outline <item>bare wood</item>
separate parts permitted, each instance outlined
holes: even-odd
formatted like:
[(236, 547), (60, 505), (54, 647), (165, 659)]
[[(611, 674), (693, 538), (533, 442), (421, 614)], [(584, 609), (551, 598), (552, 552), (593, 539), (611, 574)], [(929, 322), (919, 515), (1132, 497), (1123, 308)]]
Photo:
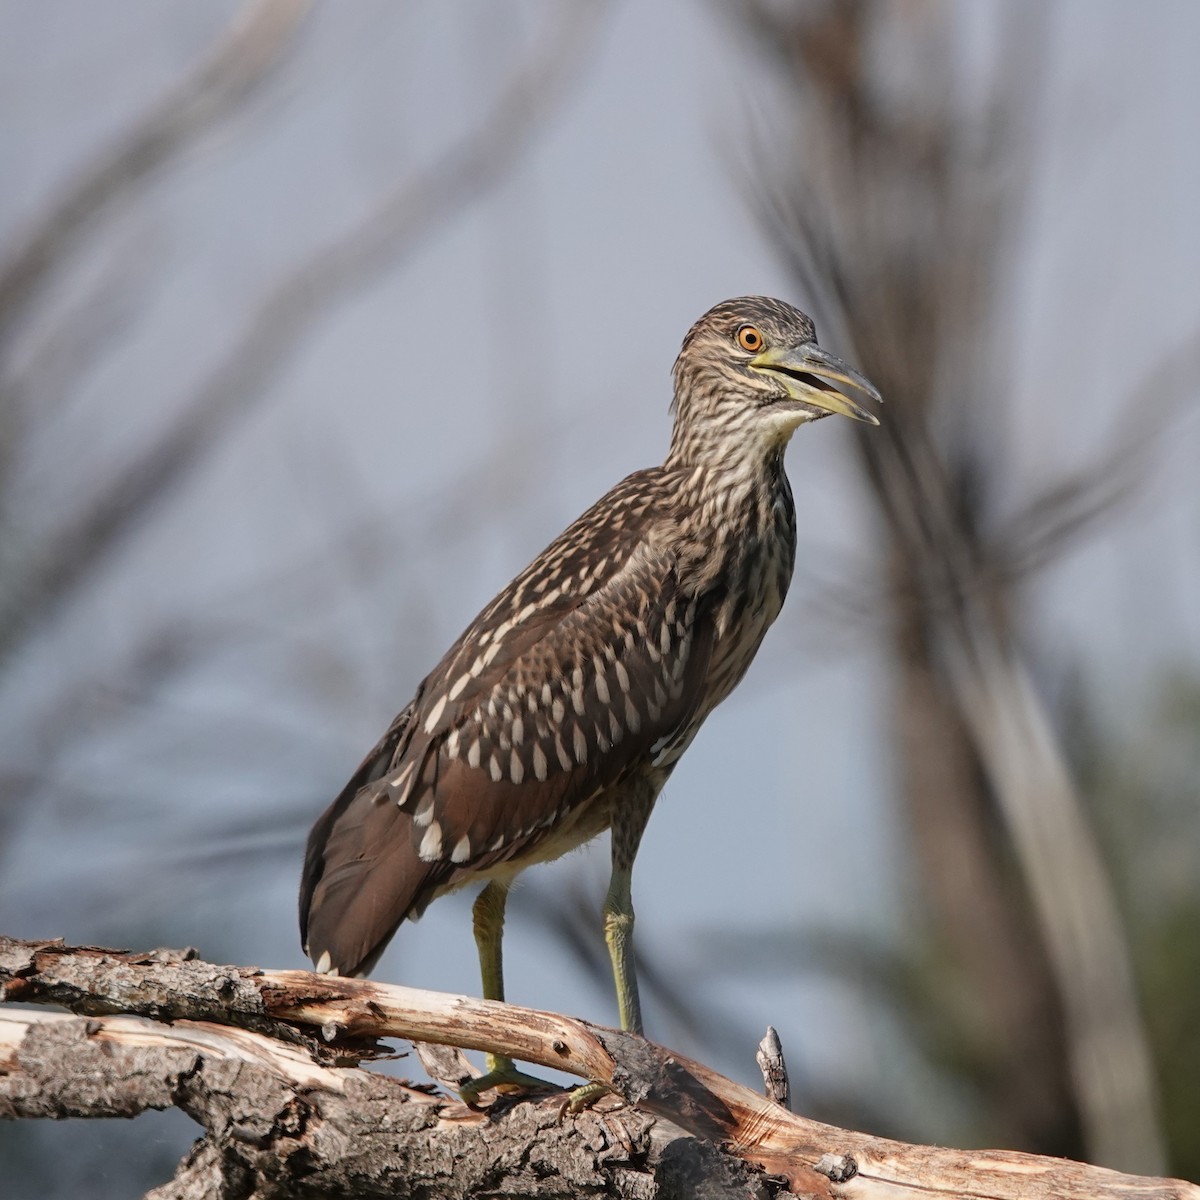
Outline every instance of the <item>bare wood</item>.
[(423, 1067), (430, 1078), (452, 1092), (458, 1092), (466, 1082), (482, 1073), (470, 1061), (459, 1047), (425, 1042), (413, 1043), (413, 1048)]
[(779, 1036), (774, 1026), (768, 1026), (756, 1052), (756, 1059), (764, 1080), (764, 1093), (769, 1099), (785, 1108), (790, 1108), (790, 1082)]
[[(292, 1040), (314, 1041), (293, 1026), (319, 1031), (330, 1052), (354, 1056), (365, 1038), (400, 1037), (497, 1052), (608, 1083), (641, 1112), (669, 1120), (696, 1137), (727, 1146), (746, 1161), (787, 1180), (799, 1194), (846, 1198), (968, 1196), (976, 1200), (1027, 1200), (1041, 1196), (1065, 1200), (1094, 1200), (1098, 1197), (1153, 1200), (1200, 1200), (1200, 1188), (1179, 1181), (1136, 1177), (1068, 1161), (1006, 1151), (962, 1151), (911, 1145), (825, 1125), (786, 1111), (778, 1105), (698, 1063), (631, 1035), (556, 1014), (471, 998), (302, 972), (216, 966), (181, 954), (130, 955), (102, 949), (0, 938), (0, 982), (6, 999), (56, 1003), (84, 1013), (131, 1012), (161, 1020), (218, 1021), (272, 1036), (289, 1029)], [(379, 1078), (371, 1073), (347, 1072), (348, 1079)]]

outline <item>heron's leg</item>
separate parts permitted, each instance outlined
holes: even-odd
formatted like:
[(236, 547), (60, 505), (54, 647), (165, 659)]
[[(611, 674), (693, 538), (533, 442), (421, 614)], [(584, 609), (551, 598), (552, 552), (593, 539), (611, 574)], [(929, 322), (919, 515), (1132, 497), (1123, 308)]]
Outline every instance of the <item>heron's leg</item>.
[(612, 855), (612, 871), (603, 909), (604, 932), (612, 965), (621, 1029), (641, 1035), (643, 1031), (632, 938), (635, 919), (631, 894), (632, 868), (641, 839), (654, 804), (655, 796), (649, 789), (636, 788), (617, 805), (611, 827)]
[(493, 881), (488, 883), (479, 894), (473, 906), (473, 929), (479, 955), (483, 995), (485, 999), (504, 1001), (502, 940), (508, 889), (507, 885)]
[(632, 941), (633, 928), (635, 916), (631, 896), (631, 870), (614, 866), (603, 908), (604, 934), (611, 960), (621, 1029), (641, 1035), (643, 1029)]
[[(488, 883), (478, 896), (473, 907), (473, 927), (479, 954), (483, 995), (485, 999), (504, 1001), (502, 940), (508, 885), (493, 881)], [(495, 1088), (505, 1091), (552, 1089), (553, 1085), (517, 1070), (511, 1058), (501, 1055), (487, 1054), (486, 1058), (487, 1070), (485, 1074), (467, 1082), (459, 1091), (460, 1098), (472, 1107), (484, 1091)]]
[[(622, 1030), (642, 1035), (643, 1029), (632, 939), (634, 920), (631, 892), (632, 866), (657, 794), (647, 788), (639, 787), (623, 797), (615, 809), (611, 827), (612, 855), (612, 871), (603, 909), (604, 933), (611, 961)], [(595, 1082), (576, 1088), (571, 1094), (565, 1108), (573, 1113), (581, 1111), (612, 1090), (607, 1084)]]

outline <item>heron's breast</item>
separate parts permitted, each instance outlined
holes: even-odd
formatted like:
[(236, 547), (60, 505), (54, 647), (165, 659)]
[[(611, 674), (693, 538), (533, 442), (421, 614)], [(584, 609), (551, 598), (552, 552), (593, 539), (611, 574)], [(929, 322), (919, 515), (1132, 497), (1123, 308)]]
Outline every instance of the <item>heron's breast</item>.
[(789, 493), (780, 494), (756, 524), (761, 533), (743, 538), (730, 554), (725, 572), (726, 586), (714, 610), (715, 637), (707, 680), (708, 701), (706, 713), (724, 700), (743, 677), (759, 649), (767, 631), (780, 614), (792, 575), (795, 555), (794, 513)]

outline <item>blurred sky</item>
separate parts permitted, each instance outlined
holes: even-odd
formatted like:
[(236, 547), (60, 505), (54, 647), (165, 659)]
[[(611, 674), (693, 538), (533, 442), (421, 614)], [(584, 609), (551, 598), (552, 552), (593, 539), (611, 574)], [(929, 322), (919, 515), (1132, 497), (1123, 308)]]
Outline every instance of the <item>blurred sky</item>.
[[(669, 433), (670, 366), (686, 327), (716, 300), (749, 292), (797, 296), (748, 216), (745, 145), (769, 145), (770, 81), (716, 4), (660, 0), (611, 7), (565, 101), (517, 167), (378, 280), (320, 320), (245, 426), (156, 512), (91, 589), (25, 647), (0, 681), (4, 766), (19, 776), (48, 753), (45, 782), (0, 857), (4, 932), (141, 946), (146, 937), (271, 966), (302, 965), (294, 912), (301, 835), (467, 620), (565, 524), (626, 472), (661, 459)], [(59, 403), (28, 415), (12, 494), (26, 499), (14, 537), (32, 542), (80, 505), (190, 398), (281, 272), (365, 213), (381, 190), (417, 171), (481, 117), (556, 5), (363, 1), (317, 8), (289, 61), (244, 108), (103, 224), (37, 315), (14, 361), (80, 296), (113, 310), (110, 346)], [(679, 972), (706, 962), (704, 930), (805, 922), (900, 936), (905, 920), (904, 841), (889, 791), (882, 622), (839, 622), (826, 589), (868, 574), (877, 537), (852, 468), (848, 430), (831, 421), (800, 432), (787, 460), (804, 522), (795, 590), (761, 660), (677, 769), (644, 839), (634, 885), (640, 938)], [(1080, 0), (1055, 4), (1043, 143), (1008, 297), (1010, 391), (996, 398), (1009, 506), (1103, 450), (1134, 385), (1200, 321), (1199, 7), (1185, 0), (1140, 7)], [(1, 239), (10, 242), (77, 167), (153, 101), (220, 34), (236, 5), (29, 3), (0, 4)], [(1192, 404), (1156, 449), (1150, 483), (1100, 531), (1041, 574), (1027, 592), (1037, 656), (1056, 665), (1077, 661), (1110, 716), (1147, 703), (1163, 670), (1200, 659), (1200, 426)], [(705, 985), (755, 1030), (773, 1022), (798, 1072), (854, 1077), (878, 1069), (888, 1041), (853, 993), (786, 970)], [(478, 992), (466, 893), (402, 930), (376, 975), (422, 987)], [(541, 929), (514, 917), (505, 942), (510, 1000), (613, 1021), (616, 1008), (579, 981)], [(196, 667), (147, 692), (127, 684), (128, 662), (148, 636), (193, 628), (230, 631)], [(539, 872), (546, 881), (607, 872), (606, 843)], [(218, 840), (226, 828), (275, 819), (285, 846)], [(964, 56), (985, 39), (990, 4), (962, 4)], [(348, 555), (339, 547), (366, 530), (373, 550)], [(751, 1044), (735, 1068), (754, 1078)]]

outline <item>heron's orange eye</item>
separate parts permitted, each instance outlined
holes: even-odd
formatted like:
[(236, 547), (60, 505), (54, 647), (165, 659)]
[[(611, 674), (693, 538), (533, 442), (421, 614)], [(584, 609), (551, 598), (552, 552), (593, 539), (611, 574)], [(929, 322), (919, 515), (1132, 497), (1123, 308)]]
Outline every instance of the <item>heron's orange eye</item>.
[(757, 328), (751, 325), (744, 325), (737, 331), (737, 341), (744, 350), (751, 352), (756, 352), (762, 350), (765, 344), (763, 336)]

